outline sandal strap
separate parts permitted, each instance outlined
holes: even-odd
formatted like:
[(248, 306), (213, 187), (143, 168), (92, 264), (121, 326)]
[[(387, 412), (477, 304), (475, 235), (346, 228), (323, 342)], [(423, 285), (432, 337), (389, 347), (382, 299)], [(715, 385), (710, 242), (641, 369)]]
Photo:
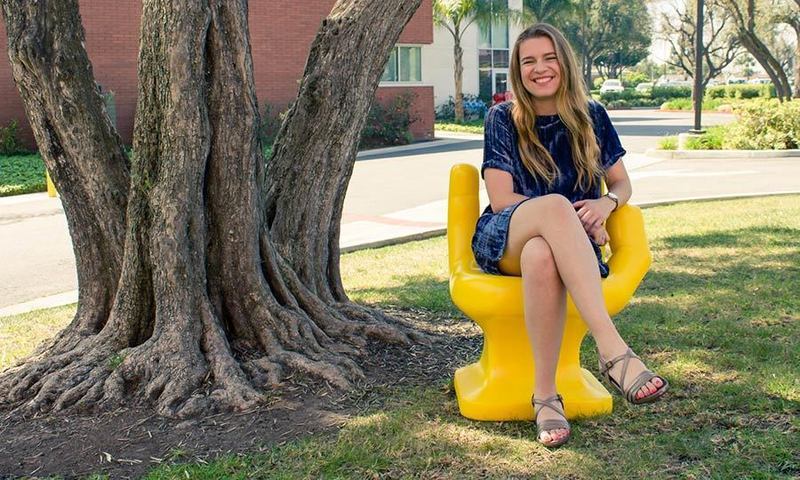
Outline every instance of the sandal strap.
[(610, 360), (605, 360), (600, 357), (600, 373), (605, 376), (611, 382), (610, 370), (619, 362), (624, 360), (619, 381), (617, 382), (622, 390), (625, 384), (625, 378), (627, 374), (629, 364), (631, 359), (635, 358), (641, 361), (640, 357), (633, 352), (629, 347), (626, 352), (617, 356)]
[(641, 399), (636, 399), (636, 394), (646, 383), (655, 378), (661, 378), (653, 372), (649, 370), (645, 370), (638, 375), (631, 384), (624, 392), (627, 400), (632, 403), (643, 400), (646, 396)]
[(570, 430), (570, 425), (566, 420), (556, 419), (551, 419), (547, 420), (544, 420), (540, 422), (537, 422), (537, 434), (541, 434), (543, 432), (548, 432), (553, 430), (562, 429)]
[[(541, 411), (541, 407), (547, 407), (563, 417), (566, 418), (563, 408), (563, 399), (560, 394), (557, 394), (553, 396), (542, 400), (538, 400), (534, 398), (532, 400), (534, 407), (535, 412), (534, 421), (538, 417), (538, 413)], [(554, 404), (555, 400), (561, 403), (561, 408)], [(539, 409), (535, 408), (539, 405)]]
[[(563, 409), (563, 400), (562, 395), (558, 394), (542, 400), (532, 398), (535, 413), (534, 417), (537, 427), (537, 435), (539, 435), (543, 432), (560, 429), (565, 429), (570, 430), (570, 425), (566, 419), (566, 416)], [(540, 422), (535, 420), (543, 407), (549, 408), (564, 418), (560, 419), (552, 419), (544, 420)], [(561, 405), (560, 409), (555, 402), (558, 401)]]

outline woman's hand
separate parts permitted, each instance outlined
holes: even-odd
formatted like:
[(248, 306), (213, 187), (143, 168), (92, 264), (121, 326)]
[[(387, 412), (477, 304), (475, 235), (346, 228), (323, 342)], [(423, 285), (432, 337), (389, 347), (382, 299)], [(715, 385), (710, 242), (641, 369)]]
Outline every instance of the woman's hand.
[(592, 239), (597, 245), (602, 246), (606, 244), (610, 239), (608, 234), (604, 227), (601, 225), (591, 231), (587, 232)]
[(615, 207), (615, 203), (609, 197), (602, 197), (598, 199), (587, 199), (574, 202), (573, 206), (586, 232), (592, 235), (599, 228), (603, 230), (602, 226)]

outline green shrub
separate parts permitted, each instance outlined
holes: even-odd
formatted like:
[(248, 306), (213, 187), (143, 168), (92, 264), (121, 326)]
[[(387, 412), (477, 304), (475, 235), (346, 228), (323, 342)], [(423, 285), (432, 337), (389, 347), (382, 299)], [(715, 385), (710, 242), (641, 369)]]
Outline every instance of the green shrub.
[(622, 75), (621, 79), (624, 87), (634, 87), (640, 83), (650, 82), (650, 77), (646, 74), (641, 72), (631, 71), (625, 71)]
[(18, 124), (16, 120), (12, 120), (7, 127), (0, 127), (0, 155), (12, 155), (26, 151), (18, 135)]
[(725, 85), (708, 87), (705, 92), (705, 98), (720, 99), (724, 98), (731, 99), (745, 99), (762, 98), (766, 99), (775, 97), (776, 93), (774, 85), (769, 84), (763, 85), (741, 84)]
[(665, 110), (693, 110), (693, 104), (691, 98), (678, 98), (676, 99), (672, 99), (667, 101), (662, 104), (661, 108)]
[(659, 100), (645, 97), (634, 97), (628, 100), (624, 99), (614, 100), (603, 102), (607, 109), (620, 109), (638, 107), (659, 107), (661, 103)]
[[(463, 94), (462, 103), (464, 111), (464, 122), (470, 122), (476, 120), (483, 120), (488, 110), (488, 106), (482, 99), (475, 95), (471, 94)], [(455, 121), (455, 100), (453, 96), (450, 96), (447, 101), (439, 105), (435, 109), (435, 121), (450, 122)]]
[(697, 137), (691, 137), (687, 139), (686, 146), (686, 150), (718, 150), (723, 148), (724, 140), (727, 134), (728, 129), (724, 126), (714, 126), (707, 129), (705, 133)]
[(409, 126), (418, 119), (411, 112), (411, 107), (416, 95), (410, 92), (398, 95), (390, 102), (385, 105), (375, 100), (371, 108), (363, 130), (362, 130), (360, 148), (377, 148), (387, 146), (410, 144), (413, 139)]
[(601, 99), (604, 103), (614, 101), (620, 100), (624, 100), (628, 101), (640, 97), (638, 93), (631, 89), (627, 89), (622, 92), (607, 92), (600, 94)]
[[(667, 101), (662, 104), (661, 108), (667, 110), (693, 110), (694, 106), (693, 102), (691, 98), (680, 98)], [(703, 110), (715, 110), (720, 106), (729, 102), (722, 99), (714, 99), (704, 98), (702, 106)]]
[(793, 149), (800, 148), (800, 101), (792, 101), (782, 102), (774, 99), (744, 102), (734, 106), (734, 112), (737, 116), (737, 121), (731, 126), (723, 144), (724, 148), (743, 149)]
[(677, 150), (677, 136), (667, 136), (662, 138), (659, 142), (659, 148), (663, 150)]
[(0, 156), (0, 196), (7, 196), (46, 191), (45, 178), (45, 168), (42, 160), (39, 155), (20, 155), (16, 156)]
[(677, 98), (691, 98), (692, 94), (692, 87), (672, 86), (654, 86), (651, 92), (651, 97), (667, 100)]

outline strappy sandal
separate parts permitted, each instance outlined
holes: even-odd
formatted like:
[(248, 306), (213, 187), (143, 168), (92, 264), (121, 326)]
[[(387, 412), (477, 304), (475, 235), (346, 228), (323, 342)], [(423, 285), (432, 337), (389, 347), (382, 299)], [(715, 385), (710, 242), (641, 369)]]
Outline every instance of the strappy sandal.
[[(538, 400), (532, 397), (532, 401), (534, 408), (534, 422), (537, 419), (538, 415), (543, 407), (547, 407), (563, 417), (563, 419), (554, 419), (544, 420), (540, 423), (536, 422), (537, 428), (537, 441), (548, 447), (557, 447), (565, 443), (571, 435), (571, 429), (564, 412), (563, 407), (563, 398), (558, 394), (543, 400)], [(562, 439), (548, 443), (541, 440), (541, 433), (556, 430), (558, 429), (565, 429), (569, 431)], [(557, 399), (561, 404), (561, 409), (553, 403)]]
[[(641, 404), (653, 402), (662, 396), (668, 390), (669, 384), (667, 380), (647, 369), (640, 373), (626, 389), (623, 388), (629, 365), (631, 359), (635, 359), (642, 360), (629, 348), (625, 353), (607, 361), (600, 357), (599, 363), (600, 373), (607, 381), (623, 394), (627, 401), (633, 404)], [(660, 378), (664, 384), (655, 392), (642, 398), (636, 398), (636, 393), (648, 382), (655, 378)], [(617, 363), (624, 360), (621, 373), (621, 377), (619, 382), (611, 376), (610, 371)]]

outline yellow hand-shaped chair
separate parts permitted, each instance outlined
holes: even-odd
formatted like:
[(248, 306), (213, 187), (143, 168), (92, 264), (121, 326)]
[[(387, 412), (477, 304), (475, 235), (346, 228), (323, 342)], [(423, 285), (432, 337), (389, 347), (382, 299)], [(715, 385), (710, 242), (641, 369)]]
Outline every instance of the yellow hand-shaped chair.
[[(534, 418), (531, 400), (534, 385), (533, 359), (523, 319), (522, 289), (520, 277), (491, 275), (482, 272), (475, 262), (471, 247), (471, 241), (479, 214), (478, 171), (472, 165), (460, 164), (451, 169), (448, 214), (448, 238), (451, 297), (456, 305), (482, 328), (485, 337), (482, 355), (477, 362), (458, 369), (455, 374), (455, 388), (461, 414), (475, 420), (521, 420)], [(607, 308), (611, 315), (618, 313), (628, 302), (649, 268), (651, 257), (645, 234), (642, 214), (637, 206), (623, 205), (609, 217), (606, 227), (609, 234), (612, 254), (609, 259), (610, 275), (601, 283)], [(566, 326), (556, 376), (557, 389), (564, 399), (567, 418), (593, 416), (612, 412), (612, 401), (608, 392), (589, 371), (580, 367), (579, 348), (588, 330), (570, 298), (568, 298)]]

